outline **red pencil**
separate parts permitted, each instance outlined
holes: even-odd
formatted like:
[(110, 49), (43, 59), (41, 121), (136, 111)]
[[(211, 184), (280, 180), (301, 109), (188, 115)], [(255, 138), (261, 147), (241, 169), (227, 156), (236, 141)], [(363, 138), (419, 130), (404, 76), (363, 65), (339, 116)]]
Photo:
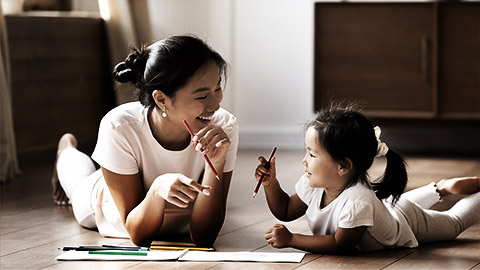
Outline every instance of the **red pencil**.
[[(263, 174), (260, 178), (257, 184), (253, 193), (253, 198), (255, 197), (259, 189), (264, 178), (265, 174)], [(271, 160), (274, 156), (277, 149), (277, 147), (274, 147), (272, 150), (271, 154), (265, 166), (266, 169), (270, 169), (270, 162)]]
[[(210, 161), (206, 154), (202, 153), (203, 156), (209, 166), (213, 172), (216, 178), (216, 179), (220, 181), (220, 179), (217, 172), (216, 171), (213, 165)], [(190, 134), (193, 139), (194, 135), (194, 134), (190, 128), (186, 120), (183, 120), (183, 122), (186, 128)]]

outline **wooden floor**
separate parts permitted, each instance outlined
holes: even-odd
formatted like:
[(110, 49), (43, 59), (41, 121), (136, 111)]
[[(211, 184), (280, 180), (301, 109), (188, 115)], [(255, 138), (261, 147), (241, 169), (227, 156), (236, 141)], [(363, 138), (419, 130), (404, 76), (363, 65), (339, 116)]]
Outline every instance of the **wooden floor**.
[[(43, 164), (22, 166), (22, 176), (1, 186), (0, 269), (153, 269), (247, 269), (252, 266), (258, 269), (480, 269), (480, 224), (473, 225), (454, 241), (432, 244), (413, 249), (400, 249), (389, 251), (362, 253), (352, 256), (336, 256), (317, 254), (307, 254), (301, 263), (249, 263), (215, 262), (201, 263), (193, 262), (60, 262), (54, 259), (63, 252), (57, 248), (72, 245), (116, 244), (132, 244), (127, 239), (102, 238), (97, 232), (84, 229), (77, 224), (69, 206), (54, 206), (50, 197), (51, 189), (49, 184), (53, 161), (47, 159)], [(268, 211), (263, 192), (254, 199), (250, 198), (255, 184), (253, 172), (257, 164), (257, 155), (268, 155), (270, 150), (262, 151), (240, 151), (228, 202), (228, 211), (225, 223), (215, 244), (217, 251), (291, 251), (292, 249), (276, 250), (267, 245), (263, 237), (263, 232), (277, 222)], [(443, 178), (468, 175), (480, 175), (480, 160), (472, 158), (427, 158), (411, 157), (407, 159), (410, 177), (409, 189)], [(284, 151), (280, 149), (277, 153), (278, 174), (282, 185), (287, 192), (294, 191), (294, 184), (303, 172), (303, 167), (300, 162), (303, 156), (303, 151)], [(309, 233), (308, 225), (303, 217), (296, 221), (287, 223), (288, 228), (293, 232)], [(378, 160), (371, 169), (371, 176), (380, 175), (384, 166), (384, 161)]]

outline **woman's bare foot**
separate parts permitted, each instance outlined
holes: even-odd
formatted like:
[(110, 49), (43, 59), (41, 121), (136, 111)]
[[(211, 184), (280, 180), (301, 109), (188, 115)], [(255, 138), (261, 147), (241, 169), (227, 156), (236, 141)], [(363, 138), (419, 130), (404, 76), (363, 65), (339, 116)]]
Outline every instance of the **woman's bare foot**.
[(51, 181), (52, 189), (53, 189), (52, 194), (53, 199), (55, 204), (60, 205), (64, 205), (68, 204), (68, 200), (69, 200), (60, 184), (57, 173), (56, 167), (59, 155), (64, 150), (69, 147), (77, 148), (77, 141), (74, 135), (69, 133), (65, 133), (59, 141), (58, 146), (56, 160), (52, 177)]
[(460, 177), (458, 178), (444, 179), (439, 181), (437, 184), (437, 188), (439, 193), (442, 197), (452, 194), (456, 194), (469, 195), (480, 191), (480, 177)]

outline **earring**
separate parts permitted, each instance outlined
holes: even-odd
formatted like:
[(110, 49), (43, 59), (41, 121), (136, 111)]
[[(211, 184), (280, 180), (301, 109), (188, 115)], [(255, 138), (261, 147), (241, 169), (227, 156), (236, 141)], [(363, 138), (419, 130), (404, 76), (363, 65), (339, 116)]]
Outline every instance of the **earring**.
[(162, 117), (166, 118), (165, 117), (167, 116), (166, 111), (166, 107), (164, 106), (162, 110), (162, 115), (161, 113)]

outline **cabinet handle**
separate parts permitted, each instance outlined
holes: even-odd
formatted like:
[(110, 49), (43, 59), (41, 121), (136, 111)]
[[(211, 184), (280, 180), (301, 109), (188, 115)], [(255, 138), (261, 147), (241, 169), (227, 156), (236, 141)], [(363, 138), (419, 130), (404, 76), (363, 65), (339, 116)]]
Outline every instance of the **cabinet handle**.
[(429, 82), (429, 67), (428, 63), (429, 53), (429, 41), (427, 37), (426, 36), (422, 36), (420, 41), (421, 53), (421, 61), (420, 65), (421, 75), (422, 80), (427, 83)]

